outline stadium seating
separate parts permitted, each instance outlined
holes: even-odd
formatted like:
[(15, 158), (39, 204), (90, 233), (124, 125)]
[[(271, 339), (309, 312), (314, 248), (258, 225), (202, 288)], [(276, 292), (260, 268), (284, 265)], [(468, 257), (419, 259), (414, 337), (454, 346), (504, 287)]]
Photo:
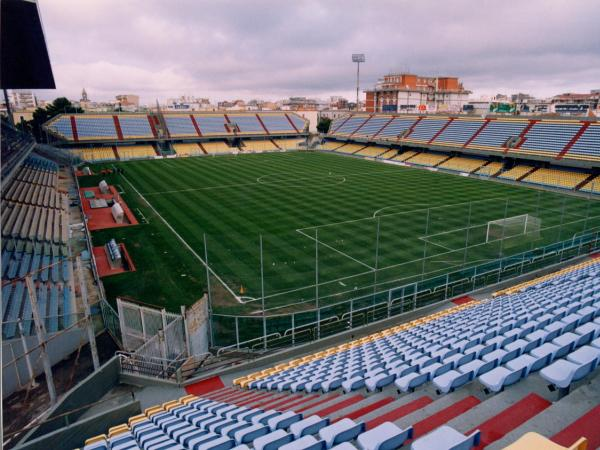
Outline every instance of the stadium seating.
[(406, 151), (390, 159), (397, 161), (406, 161), (411, 158), (418, 154), (418, 152), (412, 151)]
[(354, 154), (365, 147), (367, 147), (363, 144), (359, 144), (349, 143), (335, 149), (336, 152), (350, 154)]
[[(200, 449), (225, 450), (230, 448), (264, 450), (280, 448), (284, 450), (333, 449), (341, 450), (347, 449), (382, 450), (398, 448), (413, 438), (413, 428), (402, 429), (390, 422), (384, 422), (366, 432), (364, 423), (345, 418), (333, 423), (316, 415), (304, 418), (303, 414), (294, 412), (241, 407), (231, 403), (189, 395), (179, 399), (146, 409), (144, 413), (130, 418), (127, 424), (111, 427), (106, 435), (95, 436), (86, 440), (84, 450), (115, 449)], [(422, 437), (412, 440), (411, 448), (425, 450), (436, 448), (434, 443), (443, 442), (447, 445), (443, 448), (470, 449), (479, 443), (479, 430), (466, 436), (448, 426), (443, 426)], [(356, 442), (356, 448), (351, 442)]]
[(119, 125), (124, 139), (131, 138), (151, 138), (155, 137), (149, 122), (151, 119), (147, 116), (119, 115), (118, 118)]
[[(198, 136), (198, 134), (190, 116), (181, 114), (165, 114), (164, 118), (170, 137), (189, 137)], [(221, 133), (225, 133), (226, 131), (223, 127), (220, 131)], [(221, 123), (223, 120), (221, 116)]]
[(600, 193), (600, 180), (597, 175), (595, 178), (591, 180), (579, 189), (581, 190), (579, 191), (595, 193)]
[(152, 145), (135, 145), (133, 146), (117, 146), (117, 152), (121, 160), (135, 159), (144, 158), (152, 158), (158, 155)]
[(516, 152), (522, 154), (528, 154), (552, 157), (556, 157), (563, 149), (574, 137), (580, 129), (582, 125), (576, 122), (545, 121), (543, 122), (536, 122), (527, 132), (524, 136), (524, 140), (520, 145), (518, 149), (510, 149), (510, 153)]
[(388, 151), (388, 149), (384, 147), (370, 146), (369, 146), (362, 149), (355, 153), (357, 155), (369, 157), (378, 157), (382, 155)]
[(377, 139), (398, 140), (398, 137), (406, 133), (415, 123), (419, 118), (415, 116), (410, 117), (396, 117), (377, 135)]
[(201, 144), (205, 151), (209, 154), (214, 154), (231, 153), (240, 149), (229, 147), (225, 141), (217, 140), (216, 141), (204, 142)]
[(119, 113), (99, 115), (85, 114), (62, 114), (48, 121), (44, 126), (51, 134), (62, 140), (72, 142), (105, 140), (112, 141), (155, 139), (160, 131), (169, 138), (212, 136), (225, 136), (233, 134), (288, 135), (306, 132), (307, 121), (294, 113), (272, 112), (262, 113), (231, 112), (233, 113), (195, 113), (191, 114), (175, 113), (163, 113), (164, 126), (157, 115)]
[(583, 133), (571, 147), (564, 156), (564, 158), (582, 160), (600, 161), (599, 143), (600, 141), (600, 126), (597, 122), (589, 125)]
[(591, 161), (600, 161), (598, 146), (600, 139), (600, 125), (592, 122), (543, 119), (499, 118), (475, 119), (462, 117), (416, 116), (409, 116), (382, 114), (371, 115), (363, 114), (354, 114), (333, 120), (328, 136), (346, 138), (353, 136), (377, 140), (388, 140), (448, 147), (509, 153), (514, 155), (543, 157), (549, 159), (559, 159), (564, 158)]
[(116, 155), (111, 147), (93, 147), (89, 148), (74, 148), (70, 150), (74, 157), (79, 158), (82, 160), (91, 162), (116, 160)]
[(277, 114), (259, 113), (258, 115), (260, 119), (265, 127), (271, 134), (292, 133), (296, 133), (296, 129), (295, 129), (286, 115), (275, 113)]
[(178, 156), (191, 156), (204, 155), (205, 153), (200, 146), (196, 143), (175, 143), (171, 145)]
[(377, 134), (392, 118), (392, 116), (382, 116), (378, 115), (372, 117), (359, 128), (355, 131), (354, 136), (367, 137), (371, 137)]
[(441, 131), (442, 129), (448, 122), (447, 118), (440, 119), (434, 118), (425, 118), (415, 124), (411, 131), (404, 139), (406, 142), (423, 143), (427, 143), (435, 137), (437, 133)]
[(469, 139), (480, 129), (484, 122), (483, 120), (478, 120), (456, 119), (449, 124), (435, 139), (432, 144), (436, 145), (451, 146), (459, 146), (461, 147), (466, 144)]
[(334, 130), (335, 134), (341, 136), (347, 136), (352, 134), (362, 125), (368, 120), (369, 116), (363, 115), (357, 115), (342, 119), (338, 122), (333, 122), (329, 130)]
[(522, 182), (558, 187), (569, 189), (573, 189), (583, 182), (589, 177), (588, 173), (557, 169), (540, 168), (523, 179)]
[(72, 265), (68, 258), (67, 242), (69, 238), (68, 208), (69, 204), (67, 195), (58, 190), (58, 165), (46, 159), (30, 155), (22, 164), (2, 194), (2, 303), (3, 339), (11, 339), (17, 336), (17, 321), (22, 319), (25, 335), (32, 331), (32, 312), (23, 278), (30, 273), (36, 286), (41, 316), (47, 318), (47, 332), (57, 332), (60, 327), (68, 326), (73, 319), (73, 298), (71, 286), (69, 282), (72, 278)]
[[(353, 341), (234, 380), (242, 388), (299, 392), (329, 391), (340, 388), (347, 393), (363, 387), (372, 392), (394, 383), (399, 392), (409, 392), (427, 383), (432, 383), (440, 394), (447, 394), (476, 379), (486, 391), (497, 392), (546, 367), (542, 376), (563, 388), (586, 376), (596, 368), (600, 358), (600, 278), (600, 261), (589, 260), (554, 274), (516, 286), (507, 293), (501, 293), (488, 300), (468, 303)], [(568, 371), (565, 363), (550, 364), (563, 358), (570, 363)], [(577, 373), (578, 365), (587, 365)]]
[(436, 166), (445, 160), (448, 159), (448, 155), (429, 153), (423, 152), (411, 158), (408, 162), (412, 164), (427, 166)]
[(468, 173), (472, 173), (481, 167), (487, 161), (479, 159), (464, 157), (454, 157), (449, 159), (438, 166), (438, 167), (446, 169), (451, 170)]
[(245, 152), (254, 152), (271, 151), (275, 151), (280, 149), (270, 140), (264, 139), (262, 140), (245, 140), (241, 148)]
[(265, 130), (258, 119), (257, 114), (250, 114), (246, 115), (240, 114), (234, 117), (230, 118), (230, 122), (238, 126), (238, 134), (266, 134)]
[(396, 149), (388, 149), (386, 152), (380, 155), (379, 154), (379, 158), (384, 159), (391, 159), (398, 154), (398, 150)]
[(516, 138), (524, 131), (528, 124), (528, 121), (523, 121), (511, 119), (490, 120), (485, 127), (481, 131), (467, 146), (467, 148), (474, 148), (486, 150), (491, 150), (502, 151), (505, 147), (505, 145), (510, 138)]
[(571, 445), (568, 448), (557, 444), (537, 433), (533, 432), (528, 432), (519, 439), (510, 445), (504, 448), (504, 450), (530, 450), (534, 449), (539, 450), (587, 450), (587, 439), (581, 438)]
[(322, 145), (321, 143), (321, 148), (325, 150), (335, 150), (346, 144), (344, 142), (334, 141), (325, 141)]
[(513, 180), (517, 180), (525, 175), (533, 169), (533, 167), (525, 165), (517, 165), (512, 168), (498, 175), (498, 178)]
[(78, 139), (79, 141), (88, 140), (111, 139), (117, 139), (118, 137), (113, 117), (111, 116), (97, 116), (93, 115), (89, 116), (83, 115), (75, 116), (75, 121)]
[(479, 175), (493, 176), (497, 174), (501, 171), (503, 167), (503, 163), (499, 162), (492, 162), (490, 163), (485, 165), (478, 169), (475, 173)]
[(281, 149), (286, 150), (290, 150), (299, 148), (300, 144), (304, 143), (306, 141), (303, 139), (297, 139), (292, 138), (288, 139), (274, 139), (273, 142)]

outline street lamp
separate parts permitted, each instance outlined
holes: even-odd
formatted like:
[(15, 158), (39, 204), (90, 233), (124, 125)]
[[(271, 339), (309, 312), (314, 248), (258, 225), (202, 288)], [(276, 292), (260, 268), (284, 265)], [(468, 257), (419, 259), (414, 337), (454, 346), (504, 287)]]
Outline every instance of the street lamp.
[(357, 74), (356, 95), (356, 109), (358, 112), (359, 108), (359, 71), (360, 63), (364, 63), (365, 61), (365, 55), (363, 54), (352, 54), (352, 62), (357, 63)]

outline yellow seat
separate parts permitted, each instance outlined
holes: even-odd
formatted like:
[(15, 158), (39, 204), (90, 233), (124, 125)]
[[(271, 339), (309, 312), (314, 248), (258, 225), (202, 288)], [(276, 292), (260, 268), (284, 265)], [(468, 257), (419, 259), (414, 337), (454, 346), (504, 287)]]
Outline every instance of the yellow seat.
[(498, 178), (516, 180), (526, 174), (533, 169), (533, 167), (524, 165), (517, 165), (512, 168), (498, 175)]
[(408, 162), (411, 164), (416, 164), (426, 166), (436, 166), (449, 157), (447, 155), (435, 154), (425, 153), (427, 152), (423, 152), (411, 158)]
[(506, 450), (587, 450), (588, 442), (586, 438), (582, 437), (569, 447), (565, 447), (555, 443), (540, 434), (533, 432), (528, 432), (516, 441), (503, 449)]

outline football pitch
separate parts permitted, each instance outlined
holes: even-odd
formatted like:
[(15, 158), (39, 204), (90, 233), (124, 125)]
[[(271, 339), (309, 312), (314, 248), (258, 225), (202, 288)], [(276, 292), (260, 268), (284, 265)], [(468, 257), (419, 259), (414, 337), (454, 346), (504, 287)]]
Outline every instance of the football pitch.
[[(107, 176), (108, 183), (115, 184), (141, 222), (140, 226), (94, 232), (95, 243), (115, 237), (126, 242), (138, 271), (104, 279), (110, 297), (124, 295), (177, 310), (179, 304), (191, 304), (210, 288), (214, 313), (256, 313), (263, 306), (273, 313), (308, 308), (333, 303), (437, 276), (465, 267), (480, 264), (571, 238), (600, 227), (600, 201), (428, 170), (421, 170), (328, 153), (292, 152), (107, 163), (92, 168), (116, 166), (125, 172)], [(512, 219), (516, 225), (509, 227), (488, 226), (490, 222), (504, 224), (503, 219)], [(88, 185), (98, 183), (99, 177), (86, 177), (79, 179)], [(536, 227), (523, 228), (519, 218), (525, 218)]]

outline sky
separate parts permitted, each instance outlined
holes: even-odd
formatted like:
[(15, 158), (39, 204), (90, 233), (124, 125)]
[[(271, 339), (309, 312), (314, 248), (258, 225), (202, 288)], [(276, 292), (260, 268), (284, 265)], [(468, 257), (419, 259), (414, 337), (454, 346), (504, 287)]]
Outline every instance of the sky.
[(393, 71), (407, 71), (423, 75), (459, 77), (474, 98), (501, 93), (523, 92), (542, 97), (568, 92), (587, 92), (600, 87), (600, 1), (592, 0), (262, 0), (38, 0), (57, 87), (56, 91), (42, 91), (37, 95), (48, 100), (60, 95), (79, 100), (82, 87), (93, 101), (113, 100), (116, 94), (138, 94), (144, 104), (185, 94), (209, 98), (213, 101), (238, 98), (276, 100), (294, 96), (305, 96), (327, 99), (334, 94), (355, 99), (356, 65), (351, 62), (351, 53), (366, 53), (366, 63), (361, 65), (361, 89), (372, 87), (380, 76)]

